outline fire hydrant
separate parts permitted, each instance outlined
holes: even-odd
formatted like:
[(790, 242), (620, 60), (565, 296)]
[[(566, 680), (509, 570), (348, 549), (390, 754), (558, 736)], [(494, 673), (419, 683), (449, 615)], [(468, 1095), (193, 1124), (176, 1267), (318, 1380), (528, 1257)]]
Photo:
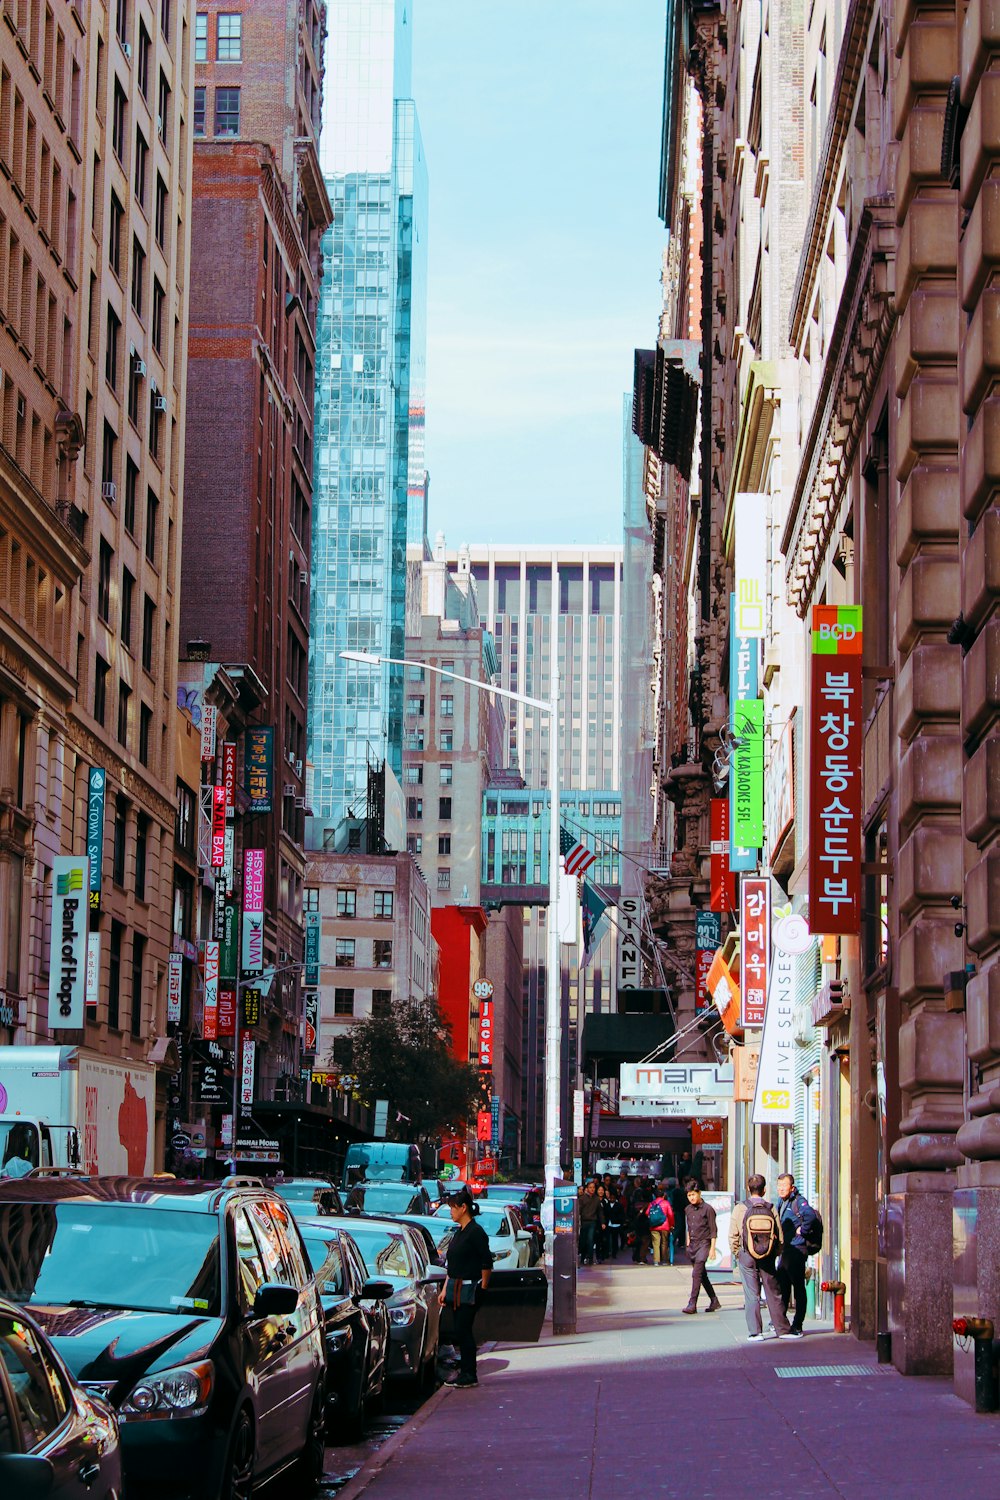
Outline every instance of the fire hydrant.
[(846, 1297), (846, 1284), (842, 1281), (822, 1281), (821, 1290), (832, 1295), (834, 1299), (834, 1333), (846, 1333), (845, 1301)]
[(997, 1351), (994, 1341), (994, 1325), (992, 1320), (980, 1317), (957, 1317), (952, 1322), (953, 1334), (957, 1337), (972, 1340), (974, 1355), (975, 1411), (982, 1414), (996, 1412), (1000, 1406), (1000, 1393), (997, 1376)]

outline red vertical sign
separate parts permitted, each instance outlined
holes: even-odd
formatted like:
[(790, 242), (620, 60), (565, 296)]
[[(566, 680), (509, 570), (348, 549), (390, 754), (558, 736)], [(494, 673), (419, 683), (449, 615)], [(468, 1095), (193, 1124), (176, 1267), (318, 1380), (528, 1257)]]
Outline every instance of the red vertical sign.
[(225, 741), (223, 745), (223, 786), (225, 790), (225, 808), (227, 813), (232, 813), (235, 805), (235, 792), (237, 768), (237, 747), (234, 741)]
[(226, 789), (224, 785), (214, 785), (213, 793), (211, 843), (211, 868), (222, 868), (225, 863), (226, 799)]
[(770, 932), (770, 919), (769, 880), (755, 877), (744, 877), (741, 883), (741, 926), (740, 930), (742, 1011), (744, 1028), (763, 1028), (767, 993)]
[(862, 743), (862, 612), (860, 606), (814, 606), (812, 621), (812, 665), (810, 726), (809, 893), (809, 927), (813, 934), (857, 935), (860, 931), (861, 903), (862, 808), (861, 771)]
[(479, 1057), (479, 1067), (481, 1071), (491, 1071), (493, 1066), (493, 999), (482, 999), (480, 1004)]
[(735, 874), (730, 870), (729, 801), (727, 797), (711, 799), (710, 806), (710, 909), (717, 912), (734, 911), (736, 906), (736, 885)]

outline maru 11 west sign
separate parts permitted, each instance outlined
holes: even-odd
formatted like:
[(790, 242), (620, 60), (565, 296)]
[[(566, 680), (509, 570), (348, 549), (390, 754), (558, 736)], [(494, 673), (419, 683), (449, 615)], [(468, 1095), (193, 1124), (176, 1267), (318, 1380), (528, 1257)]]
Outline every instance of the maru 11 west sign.
[(52, 903), (49, 993), (49, 1027), (53, 1030), (77, 1029), (84, 1027), (87, 971), (87, 943), (89, 920), (89, 861), (87, 857), (55, 856), (52, 867)]

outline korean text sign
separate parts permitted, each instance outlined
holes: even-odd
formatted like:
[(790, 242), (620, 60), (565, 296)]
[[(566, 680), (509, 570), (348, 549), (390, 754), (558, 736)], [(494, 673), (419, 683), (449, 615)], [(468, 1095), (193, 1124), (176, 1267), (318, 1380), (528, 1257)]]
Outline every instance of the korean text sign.
[(861, 769), (862, 747), (862, 611), (860, 606), (814, 606), (812, 621), (812, 667), (810, 727), (809, 893), (809, 927), (814, 934), (853, 935), (860, 933), (861, 899), (862, 810)]
[(741, 981), (743, 1024), (745, 1028), (761, 1028), (764, 1023), (767, 990), (770, 937), (770, 888), (768, 879), (744, 877), (741, 884)]

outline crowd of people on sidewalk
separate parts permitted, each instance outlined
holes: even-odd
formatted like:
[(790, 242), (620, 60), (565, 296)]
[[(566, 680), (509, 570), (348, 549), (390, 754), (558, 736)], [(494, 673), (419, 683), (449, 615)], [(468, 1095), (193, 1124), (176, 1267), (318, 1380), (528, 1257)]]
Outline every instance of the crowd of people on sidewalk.
[[(610, 1174), (589, 1178), (579, 1189), (579, 1260), (584, 1267), (616, 1260), (622, 1250), (631, 1250), (632, 1263), (668, 1266), (686, 1257), (692, 1272), (691, 1292), (683, 1313), (695, 1315), (701, 1291), (708, 1296), (707, 1312), (718, 1311), (721, 1306), (708, 1274), (708, 1264), (715, 1258), (718, 1230), (715, 1209), (703, 1198), (701, 1180), (689, 1173), (659, 1181), (623, 1174), (615, 1180)], [(735, 1205), (729, 1224), (729, 1248), (743, 1286), (749, 1342), (764, 1338), (760, 1299), (764, 1298), (776, 1337), (802, 1337), (807, 1304), (807, 1262), (822, 1245), (822, 1220), (798, 1189), (790, 1172), (778, 1177), (778, 1205), (764, 1198), (766, 1181), (759, 1173), (748, 1178), (746, 1199)], [(689, 1158), (683, 1158), (677, 1170), (691, 1167)]]

